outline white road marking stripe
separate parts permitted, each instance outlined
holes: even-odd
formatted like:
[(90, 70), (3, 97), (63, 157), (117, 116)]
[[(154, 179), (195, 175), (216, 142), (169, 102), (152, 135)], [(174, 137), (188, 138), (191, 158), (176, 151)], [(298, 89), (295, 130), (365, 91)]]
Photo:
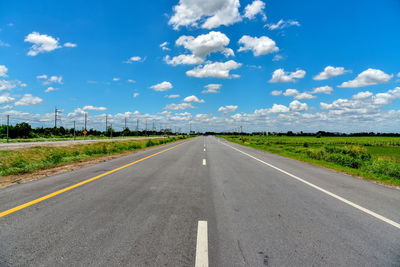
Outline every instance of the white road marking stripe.
[(197, 238), (196, 250), (195, 267), (208, 267), (208, 236), (207, 225), (207, 221), (198, 221)]
[(206, 159), (203, 159), (203, 165), (206, 165)]
[(223, 142), (220, 142), (223, 144), (239, 152), (260, 162), (266, 165), (287, 175), (324, 193), (345, 203), (376, 218), (393, 226), (399, 229), (400, 229), (400, 224), (387, 218), (372, 211), (359, 205), (344, 198), (324, 189), (305, 180), (297, 176), (283, 170), (271, 164), (257, 158), (232, 146), (227, 144)]
[(204, 150), (205, 151), (206, 151), (205, 147)]

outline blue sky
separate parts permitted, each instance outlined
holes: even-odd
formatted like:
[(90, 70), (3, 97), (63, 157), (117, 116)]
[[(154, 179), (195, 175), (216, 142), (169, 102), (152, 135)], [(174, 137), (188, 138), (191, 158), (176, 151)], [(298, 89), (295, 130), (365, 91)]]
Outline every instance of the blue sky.
[(24, 118), (36, 126), (53, 126), (54, 105), (63, 110), (61, 124), (70, 128), (74, 120), (81, 126), (86, 111), (89, 115), (89, 127), (101, 129), (105, 127), (105, 113), (116, 128), (121, 127), (126, 116), (129, 127), (134, 128), (138, 118), (143, 129), (146, 119), (150, 125), (188, 129), (190, 122), (196, 130), (227, 130), (240, 126), (249, 131), (314, 131), (321, 130), (350, 132), (361, 131), (400, 132), (400, 73), (398, 49), (400, 45), (400, 0), (364, 1), (205, 0), (201, 1), (189, 0), (171, 1), (163, 0), (156, 3), (147, 1), (0, 1), (0, 124), (8, 113), (14, 123)]

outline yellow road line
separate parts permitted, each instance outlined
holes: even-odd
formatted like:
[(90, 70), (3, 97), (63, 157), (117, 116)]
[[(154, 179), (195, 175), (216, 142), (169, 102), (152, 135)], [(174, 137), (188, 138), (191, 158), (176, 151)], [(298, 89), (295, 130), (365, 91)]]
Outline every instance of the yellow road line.
[(88, 179), (73, 185), (57, 191), (36, 199), (26, 203), (7, 210), (0, 213), (0, 218), (5, 216), (33, 205), (63, 193), (91, 182), (100, 178), (118, 171), (128, 167), (145, 160), (165, 152), (177, 147), (190, 141), (186, 141), (184, 142), (169, 148), (153, 154), (143, 158), (130, 163), (120, 167), (107, 172), (103, 173), (99, 175)]

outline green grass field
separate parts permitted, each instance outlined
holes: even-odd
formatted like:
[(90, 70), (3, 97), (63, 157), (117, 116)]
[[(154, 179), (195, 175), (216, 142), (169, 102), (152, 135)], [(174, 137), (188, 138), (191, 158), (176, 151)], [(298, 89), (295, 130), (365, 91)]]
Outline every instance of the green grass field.
[(153, 139), (133, 140), (120, 140), (112, 142), (100, 142), (92, 144), (79, 144), (63, 147), (37, 146), (20, 150), (12, 150), (0, 151), (0, 176), (4, 176), (11, 175), (29, 173), (37, 170), (50, 168), (64, 164), (79, 161), (84, 159), (126, 152), (168, 143), (179, 140), (189, 138), (186, 136), (173, 136), (175, 137)]
[(319, 138), (315, 137), (279, 136), (221, 136), (224, 138), (233, 142), (274, 153), (329, 168), (348, 173), (357, 176), (387, 184), (392, 185), (400, 186), (400, 137), (323, 137)]

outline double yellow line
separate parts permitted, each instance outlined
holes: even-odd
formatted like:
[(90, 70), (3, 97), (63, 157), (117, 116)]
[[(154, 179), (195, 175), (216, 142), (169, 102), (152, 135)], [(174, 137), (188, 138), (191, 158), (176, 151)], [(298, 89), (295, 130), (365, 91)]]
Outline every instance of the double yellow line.
[(49, 194), (31, 201), (2, 212), (0, 214), (0, 218), (28, 207), (48, 199), (68, 191), (86, 184), (113, 173), (128, 167), (155, 156), (163, 153), (184, 144), (190, 141), (186, 141), (184, 142), (179, 144), (158, 152), (143, 158), (127, 164), (120, 167), (107, 172), (103, 173), (99, 175), (88, 179), (65, 188)]

